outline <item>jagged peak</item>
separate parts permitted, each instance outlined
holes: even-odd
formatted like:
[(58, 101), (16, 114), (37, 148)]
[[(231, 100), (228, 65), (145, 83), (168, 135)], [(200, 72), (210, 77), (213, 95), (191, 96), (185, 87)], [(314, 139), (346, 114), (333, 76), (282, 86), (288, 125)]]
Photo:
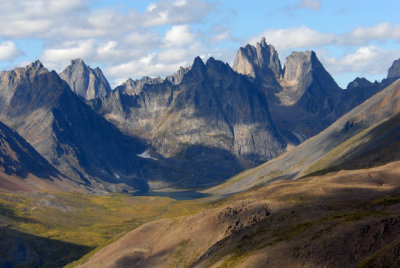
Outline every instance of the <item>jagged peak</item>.
[(71, 59), (70, 64), (71, 65), (82, 65), (87, 66), (83, 60), (84, 59), (78, 58), (74, 58), (76, 59)]
[(393, 62), (391, 66), (388, 70), (387, 78), (389, 79), (398, 78), (400, 77), (400, 58)]
[(374, 86), (374, 84), (365, 78), (363, 77), (356, 77), (355, 79), (348, 84), (346, 88), (349, 90), (350, 89), (361, 88), (365, 88)]
[(270, 81), (271, 71), (273, 76), (277, 79), (281, 78), (282, 74), (282, 70), (278, 54), (274, 46), (267, 44), (265, 37), (264, 37), (254, 46), (248, 43), (246, 46), (239, 49), (234, 62), (233, 68), (236, 72), (247, 75), (251, 77), (256, 78), (256, 76), (262, 76), (269, 77)]
[(19, 67), (15, 69), (15, 71), (20, 72), (28, 72), (32, 74), (32, 73), (36, 74), (39, 73), (48, 72), (48, 71), (43, 65), (40, 60), (37, 60), (24, 67)]
[(196, 56), (192, 65), (192, 68), (199, 66), (203, 66), (204, 67), (205, 65), (202, 59), (198, 56), (197, 57)]

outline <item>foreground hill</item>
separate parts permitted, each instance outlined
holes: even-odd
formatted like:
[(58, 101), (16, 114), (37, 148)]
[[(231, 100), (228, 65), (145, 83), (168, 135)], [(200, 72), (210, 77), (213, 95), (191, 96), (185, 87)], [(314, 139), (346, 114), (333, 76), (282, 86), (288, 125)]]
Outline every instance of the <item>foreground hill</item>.
[(231, 197), (223, 201), (216, 203), (205, 200), (186, 204), (193, 207), (194, 213), (188, 216), (177, 216), (172, 214), (168, 217), (145, 224), (130, 232), (117, 241), (96, 252), (82, 267), (222, 267), (356, 267), (387, 267), (398, 264), (398, 251), (400, 247), (400, 207), (399, 190), (400, 162), (395, 162), (371, 169), (335, 172), (326, 175), (307, 178), (295, 181), (279, 181)]

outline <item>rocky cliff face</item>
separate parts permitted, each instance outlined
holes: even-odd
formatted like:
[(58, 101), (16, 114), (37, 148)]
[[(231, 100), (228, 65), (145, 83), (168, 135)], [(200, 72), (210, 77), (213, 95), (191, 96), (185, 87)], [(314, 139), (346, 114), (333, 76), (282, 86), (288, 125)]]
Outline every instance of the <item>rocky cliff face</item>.
[(159, 84), (163, 83), (164, 80), (160, 77), (156, 78), (152, 78), (145, 76), (138, 80), (133, 80), (129, 78), (128, 80), (121, 85), (116, 87), (115, 90), (122, 91), (127, 94), (134, 95), (139, 95), (142, 90), (145, 84)]
[(226, 160), (231, 161), (236, 158), (255, 162), (264, 161), (282, 153), (286, 145), (272, 122), (268, 109), (268, 103), (262, 91), (258, 90), (253, 83), (244, 76), (237, 74), (226, 64), (211, 58), (205, 63), (197, 56), (191, 68), (183, 77), (178, 86), (166, 81), (162, 84), (145, 85), (141, 93), (134, 96), (130, 96), (120, 91), (116, 91), (105, 98), (93, 101), (94, 109), (116, 124), (119, 128), (132, 135), (137, 135), (151, 142), (158, 152), (167, 157), (187, 158), (194, 148), (204, 151), (197, 156), (213, 162), (226, 153)]
[(183, 68), (185, 67), (180, 67), (176, 73), (172, 75), (166, 77), (166, 80), (170, 82), (175, 85), (176, 85), (180, 84), (182, 80), (184, 75), (189, 71), (191, 67)]
[(389, 67), (387, 78), (390, 79), (395, 79), (400, 78), (400, 59), (396, 60), (395, 60), (390, 68)]
[(274, 47), (266, 43), (265, 38), (263, 38), (260, 43), (257, 43), (255, 47), (251, 45), (247, 45), (244, 47), (240, 48), (235, 59), (234, 63), (233, 68), (236, 72), (247, 75), (253, 78), (264, 76), (266, 79), (272, 76), (276, 79), (280, 79), (282, 75), (282, 70), (278, 55)]
[(62, 73), (60, 73), (60, 77), (67, 82), (71, 89), (78, 95), (82, 97), (87, 100), (107, 95), (111, 90), (110, 86), (107, 80), (104, 76), (100, 68), (93, 69), (88, 66), (84, 63), (82, 59), (73, 59), (70, 65), (66, 67)]

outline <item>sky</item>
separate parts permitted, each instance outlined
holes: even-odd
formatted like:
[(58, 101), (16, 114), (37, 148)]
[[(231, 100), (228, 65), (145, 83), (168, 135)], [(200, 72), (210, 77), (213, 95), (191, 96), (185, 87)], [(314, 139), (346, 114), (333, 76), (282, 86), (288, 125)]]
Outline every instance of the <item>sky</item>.
[(100, 67), (112, 86), (116, 86), (129, 78), (167, 76), (177, 71), (180, 66), (186, 67), (191, 65), (195, 57), (199, 56), (204, 60), (213, 57), (228, 63), (232, 66), (237, 50), (249, 43), (254, 45), (264, 37), (267, 43), (277, 48), (282, 66), (289, 54), (294, 51), (315, 50), (316, 55), (342, 88), (356, 77), (365, 77), (371, 81), (384, 79), (393, 61), (400, 58), (400, 0), (280, 0), (172, 0), (148, 1), (142, 0), (128, 1), (116, 0), (112, 1), (98, 0), (11, 0), (0, 0), (0, 70), (9, 70), (19, 66), (24, 66), (38, 59), (50, 70), (60, 72), (69, 64), (71, 59), (81, 58), (91, 67)]

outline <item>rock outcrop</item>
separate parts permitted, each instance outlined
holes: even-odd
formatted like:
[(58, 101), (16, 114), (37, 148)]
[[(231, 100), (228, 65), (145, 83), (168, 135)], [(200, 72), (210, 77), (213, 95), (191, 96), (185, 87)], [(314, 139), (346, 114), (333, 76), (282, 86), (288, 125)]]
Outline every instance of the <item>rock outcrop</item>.
[(139, 95), (142, 90), (144, 86), (144, 85), (151, 84), (159, 84), (163, 83), (163, 79), (159, 77), (155, 78), (152, 78), (145, 76), (140, 79), (138, 80), (139, 79), (134, 80), (130, 78), (121, 85), (117, 86), (114, 90), (122, 91), (127, 94), (134, 95)]
[(176, 85), (180, 84), (182, 80), (184, 75), (189, 71), (191, 67), (189, 67), (185, 68), (181, 66), (178, 70), (177, 72), (172, 75), (166, 77), (166, 81), (167, 80), (173, 84)]
[(97, 67), (94, 69), (91, 68), (84, 63), (82, 59), (75, 59), (71, 60), (71, 64), (64, 69), (60, 76), (63, 80), (67, 82), (71, 89), (78, 95), (82, 97), (87, 100), (95, 98), (102, 97), (108, 94), (112, 90), (107, 80), (104, 76), (100, 68)]
[(253, 78), (260, 77), (270, 80), (272, 75), (276, 79), (280, 79), (283, 74), (281, 66), (279, 59), (278, 54), (273, 46), (266, 43), (265, 38), (263, 38), (260, 43), (257, 43), (255, 47), (249, 44), (244, 47), (240, 48), (237, 54), (233, 65), (233, 69), (238, 73), (247, 75)]
[(387, 76), (388, 79), (395, 79), (400, 78), (400, 59), (396, 60), (395, 60), (390, 68), (389, 68)]

